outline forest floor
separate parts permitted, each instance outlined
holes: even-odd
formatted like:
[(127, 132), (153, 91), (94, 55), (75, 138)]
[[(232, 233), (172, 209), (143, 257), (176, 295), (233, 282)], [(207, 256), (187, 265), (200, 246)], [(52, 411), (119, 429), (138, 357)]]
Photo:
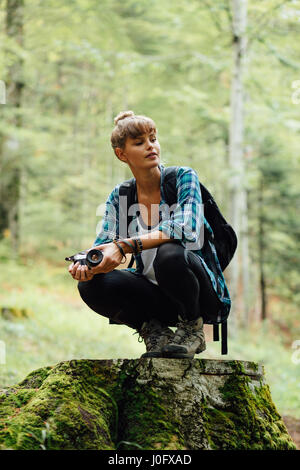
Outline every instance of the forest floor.
[(282, 417), (285, 424), (288, 430), (289, 434), (295, 443), (297, 447), (297, 450), (300, 450), (300, 419), (295, 418), (291, 416), (283, 415)]

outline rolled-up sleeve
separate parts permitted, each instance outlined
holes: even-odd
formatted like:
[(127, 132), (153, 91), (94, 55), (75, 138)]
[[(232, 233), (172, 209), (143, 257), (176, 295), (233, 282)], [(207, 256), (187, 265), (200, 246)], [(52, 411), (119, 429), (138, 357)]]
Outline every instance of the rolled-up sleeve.
[(105, 209), (103, 217), (102, 224), (101, 228), (93, 245), (93, 247), (101, 244), (108, 243), (112, 242), (118, 232), (118, 226), (119, 222), (118, 218), (119, 192), (119, 185), (117, 185), (110, 194), (107, 199), (105, 205)]
[(202, 237), (204, 221), (204, 217), (201, 191), (197, 173), (192, 168), (186, 167), (181, 167), (178, 169), (176, 186), (177, 192), (177, 204), (173, 206), (170, 211), (168, 209), (162, 211), (162, 220), (159, 226), (159, 230), (163, 232), (171, 238), (178, 239), (182, 241), (185, 246), (188, 243), (194, 245), (188, 249), (200, 249), (203, 243)]

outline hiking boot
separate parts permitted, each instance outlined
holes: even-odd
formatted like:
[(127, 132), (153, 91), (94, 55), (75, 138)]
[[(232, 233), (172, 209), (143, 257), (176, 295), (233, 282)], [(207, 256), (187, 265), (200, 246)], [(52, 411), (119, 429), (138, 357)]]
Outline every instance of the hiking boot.
[(179, 321), (176, 326), (177, 326), (173, 339), (167, 344), (162, 348), (163, 357), (176, 358), (188, 358), (192, 359), (194, 355), (203, 352), (206, 348), (205, 337), (203, 329), (203, 318), (201, 317), (195, 320), (190, 321), (184, 320), (179, 316)]
[(139, 339), (140, 337), (144, 340), (146, 347), (146, 353), (142, 354), (141, 358), (156, 357), (162, 357), (162, 347), (169, 341), (173, 338), (174, 334), (172, 330), (167, 327), (162, 325), (159, 320), (153, 318), (149, 322), (144, 322), (140, 330), (136, 331), (139, 333)]

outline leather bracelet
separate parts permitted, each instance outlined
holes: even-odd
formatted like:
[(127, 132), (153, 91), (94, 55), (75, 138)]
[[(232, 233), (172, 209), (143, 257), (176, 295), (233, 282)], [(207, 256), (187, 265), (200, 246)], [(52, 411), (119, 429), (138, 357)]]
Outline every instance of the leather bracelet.
[(143, 245), (141, 240), (139, 237), (135, 237), (130, 239), (134, 242), (134, 246), (128, 241), (121, 239), (116, 238), (112, 241), (118, 245), (120, 250), (122, 254), (124, 253), (123, 257), (124, 256), (125, 256), (124, 250), (123, 249), (118, 242), (123, 242), (129, 246), (133, 249), (133, 254), (136, 255), (142, 251), (143, 249)]
[(136, 248), (135, 243), (133, 246), (130, 242), (123, 239), (118, 238), (114, 238), (113, 240), (114, 244), (116, 242), (123, 242), (129, 246), (133, 250), (132, 253), (135, 254), (136, 254)]
[(136, 249), (135, 246), (130, 243), (130, 242), (123, 239), (120, 239), (117, 241), (122, 242), (123, 242), (132, 248), (133, 252), (134, 254)]
[(134, 243), (134, 253), (135, 255), (138, 254), (138, 245), (136, 239), (132, 239)]
[(136, 237), (132, 239), (136, 242), (135, 243), (137, 249), (137, 253), (140, 253), (143, 249), (143, 245), (141, 239), (139, 237)]
[(125, 259), (122, 263), (122, 260), (120, 264), (122, 264), (126, 263), (127, 259), (124, 251), (120, 244), (116, 241), (118, 240), (113, 240), (113, 244), (114, 243), (117, 245), (120, 252)]

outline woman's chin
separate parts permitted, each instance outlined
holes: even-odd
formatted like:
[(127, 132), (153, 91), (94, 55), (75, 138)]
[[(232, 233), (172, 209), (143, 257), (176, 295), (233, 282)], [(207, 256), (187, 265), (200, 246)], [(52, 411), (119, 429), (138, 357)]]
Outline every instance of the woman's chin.
[(160, 162), (160, 157), (156, 156), (154, 157), (156, 158), (148, 157), (146, 159), (148, 168), (150, 166), (156, 167), (154, 166), (157, 166)]

